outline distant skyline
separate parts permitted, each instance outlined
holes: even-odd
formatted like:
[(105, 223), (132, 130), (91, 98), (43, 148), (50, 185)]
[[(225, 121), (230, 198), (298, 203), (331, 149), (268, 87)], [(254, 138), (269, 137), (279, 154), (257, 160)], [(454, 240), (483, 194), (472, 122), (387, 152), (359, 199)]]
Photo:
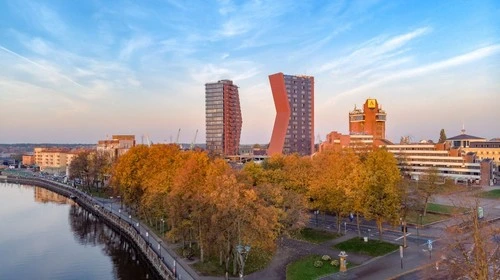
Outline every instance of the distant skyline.
[(410, 135), (413, 140), (438, 139), (440, 130), (444, 128), (448, 137), (460, 134), (463, 123), (467, 134), (488, 138), (500, 137), (500, 0), (473, 1), (207, 1), (158, 0), (148, 1), (8, 1), (0, 1), (0, 143), (94, 143), (114, 134), (134, 134), (139, 143), (143, 134), (155, 143), (171, 142), (181, 127), (179, 142), (191, 143), (198, 128), (197, 143), (205, 143), (205, 84), (227, 78), (238, 85), (243, 122), (241, 144), (268, 143), (272, 133), (275, 111), (268, 75), (280, 72), (292, 75), (310, 75), (315, 77), (315, 132), (323, 141), (331, 130), (348, 134), (348, 113), (356, 105), (360, 108), (367, 98), (376, 98), (387, 113), (386, 134), (389, 140), (398, 142), (401, 136)]

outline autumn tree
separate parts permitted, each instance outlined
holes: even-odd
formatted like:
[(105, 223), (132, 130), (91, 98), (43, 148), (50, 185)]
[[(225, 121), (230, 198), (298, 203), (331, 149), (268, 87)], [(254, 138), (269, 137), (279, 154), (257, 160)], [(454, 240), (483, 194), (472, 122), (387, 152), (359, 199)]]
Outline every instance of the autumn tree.
[(115, 192), (120, 194), (123, 202), (127, 205), (132, 206), (137, 211), (141, 209), (141, 200), (144, 193), (144, 187), (143, 185), (144, 181), (149, 175), (154, 174), (154, 170), (146, 170), (145, 165), (147, 164), (149, 155), (149, 147), (142, 145), (134, 146), (126, 153), (120, 157), (118, 159), (112, 171), (111, 185)]
[(340, 233), (340, 226), (341, 218), (353, 211), (353, 202), (356, 198), (351, 195), (352, 190), (362, 183), (363, 176), (362, 173), (362, 167), (358, 156), (349, 150), (344, 150), (339, 152), (331, 151), (327, 151), (316, 156), (314, 160), (314, 164), (315, 172), (309, 190), (309, 194), (312, 200), (312, 206), (322, 211), (335, 213), (337, 218), (337, 228)]
[(423, 172), (423, 176), (418, 179), (418, 183), (417, 190), (422, 198), (423, 202), (423, 215), (425, 216), (426, 214), (428, 202), (431, 197), (438, 192), (439, 188), (443, 186), (444, 183), (442, 178), (440, 177), (438, 169), (435, 167), (430, 167)]
[(363, 212), (366, 219), (375, 219), (379, 233), (379, 238), (382, 239), (383, 228), (382, 227), (383, 222), (393, 222), (397, 221), (398, 216), (401, 206), (401, 196), (399, 192), (398, 184), (400, 180), (400, 174), (397, 166), (397, 162), (393, 155), (384, 149), (377, 149), (370, 153), (364, 162), (364, 168), (366, 173), (365, 182), (365, 186), (366, 200), (364, 206)]
[(69, 179), (73, 180), (75, 179), (79, 179), (83, 182), (84, 186), (88, 188), (90, 185), (90, 168), (89, 170), (90, 164), (89, 160), (90, 156), (90, 152), (89, 151), (85, 151), (80, 153), (74, 157), (70, 164), (69, 169)]

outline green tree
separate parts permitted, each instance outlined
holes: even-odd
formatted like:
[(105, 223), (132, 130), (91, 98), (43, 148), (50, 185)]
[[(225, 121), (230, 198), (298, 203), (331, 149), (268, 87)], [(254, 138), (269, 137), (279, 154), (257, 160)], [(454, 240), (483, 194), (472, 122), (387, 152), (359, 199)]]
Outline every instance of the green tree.
[(446, 140), (447, 139), (446, 134), (444, 129), (441, 129), (440, 131), (440, 135), (438, 143), (444, 143)]
[(365, 218), (375, 220), (379, 233), (379, 238), (382, 239), (383, 228), (382, 227), (383, 222), (397, 222), (401, 207), (401, 198), (400, 189), (398, 186), (400, 179), (400, 173), (397, 167), (397, 162), (393, 155), (384, 149), (377, 149), (367, 155), (364, 165), (366, 174), (365, 181), (365, 187), (366, 199), (363, 211)]

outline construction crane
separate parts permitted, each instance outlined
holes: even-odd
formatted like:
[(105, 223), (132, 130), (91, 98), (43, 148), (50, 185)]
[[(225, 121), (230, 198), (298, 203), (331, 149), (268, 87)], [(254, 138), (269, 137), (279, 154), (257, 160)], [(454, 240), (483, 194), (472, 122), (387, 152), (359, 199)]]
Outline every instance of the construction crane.
[(195, 133), (194, 139), (193, 140), (190, 146), (190, 150), (193, 150), (196, 140), (198, 132), (198, 128)]
[(180, 128), (179, 128), (176, 139), (175, 143), (176, 145), (179, 141), (179, 138), (181, 130)]

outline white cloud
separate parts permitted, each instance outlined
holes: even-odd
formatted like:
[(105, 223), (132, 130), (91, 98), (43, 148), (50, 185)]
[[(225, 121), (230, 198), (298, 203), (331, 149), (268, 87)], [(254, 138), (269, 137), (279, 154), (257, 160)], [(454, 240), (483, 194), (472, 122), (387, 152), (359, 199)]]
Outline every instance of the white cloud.
[(360, 92), (366, 92), (383, 84), (397, 80), (405, 79), (425, 75), (433, 72), (450, 68), (473, 62), (496, 54), (500, 52), (500, 44), (496, 44), (480, 48), (470, 52), (460, 55), (441, 61), (422, 66), (417, 67), (396, 72), (379, 79), (356, 87), (340, 93), (328, 101), (327, 104), (332, 104), (336, 99)]
[(125, 60), (129, 59), (132, 54), (136, 51), (146, 48), (152, 44), (152, 39), (146, 36), (141, 36), (139, 37), (132, 38), (124, 43), (122, 49), (119, 54), (119, 58), (123, 60)]

